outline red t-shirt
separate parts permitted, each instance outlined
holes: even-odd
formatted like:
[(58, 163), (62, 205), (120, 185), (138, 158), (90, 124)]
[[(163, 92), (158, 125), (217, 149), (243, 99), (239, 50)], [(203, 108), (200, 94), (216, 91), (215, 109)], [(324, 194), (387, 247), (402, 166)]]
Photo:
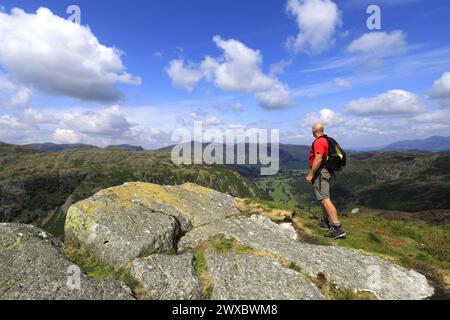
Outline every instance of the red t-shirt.
[[(315, 152), (324, 156), (326, 158), (329, 154), (329, 146), (327, 138), (322, 137), (315, 141), (314, 146)], [(315, 158), (315, 156), (313, 148), (311, 147), (310, 151), (309, 162), (310, 168), (312, 168), (313, 162)]]

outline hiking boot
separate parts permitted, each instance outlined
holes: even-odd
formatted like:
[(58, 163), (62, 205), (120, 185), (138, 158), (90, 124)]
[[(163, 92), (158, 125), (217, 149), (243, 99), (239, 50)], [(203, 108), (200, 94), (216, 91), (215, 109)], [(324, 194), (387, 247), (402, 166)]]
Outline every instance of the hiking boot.
[(325, 219), (326, 218), (321, 218), (318, 223), (318, 226), (321, 230), (328, 231), (331, 227), (329, 220)]
[(325, 237), (330, 239), (337, 240), (335, 239), (345, 238), (347, 234), (346, 234), (345, 230), (341, 227), (337, 227), (333, 226), (329, 229), (328, 233), (325, 234)]

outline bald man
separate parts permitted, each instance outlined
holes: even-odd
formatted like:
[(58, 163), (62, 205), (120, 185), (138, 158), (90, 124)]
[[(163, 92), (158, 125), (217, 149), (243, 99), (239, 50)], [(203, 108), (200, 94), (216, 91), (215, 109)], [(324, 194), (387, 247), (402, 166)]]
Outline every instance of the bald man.
[(330, 182), (333, 174), (324, 167), (329, 154), (329, 144), (325, 134), (325, 129), (323, 123), (315, 123), (312, 129), (312, 132), (315, 140), (310, 151), (309, 166), (310, 164), (310, 171), (306, 178), (307, 182), (312, 185), (317, 199), (321, 204), (323, 212), (323, 216), (319, 222), (319, 227), (323, 230), (327, 230), (325, 237), (332, 239), (346, 238), (346, 233), (340, 222), (336, 208), (330, 198)]

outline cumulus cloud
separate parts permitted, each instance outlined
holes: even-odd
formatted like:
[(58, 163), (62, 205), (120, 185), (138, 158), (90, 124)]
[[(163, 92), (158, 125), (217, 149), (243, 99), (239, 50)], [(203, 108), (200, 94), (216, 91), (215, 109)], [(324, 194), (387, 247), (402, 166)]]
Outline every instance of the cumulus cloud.
[(176, 86), (184, 88), (191, 91), (201, 79), (212, 82), (219, 88), (226, 91), (253, 94), (263, 108), (268, 109), (274, 109), (287, 107), (292, 105), (288, 86), (274, 76), (267, 75), (261, 70), (262, 62), (262, 56), (260, 52), (247, 47), (243, 43), (233, 39), (225, 40), (218, 36), (214, 36), (213, 40), (219, 48), (223, 50), (224, 55), (216, 58), (208, 56), (195, 68), (193, 66), (187, 67), (179, 60), (174, 60), (170, 62), (167, 72), (172, 81)]
[[(47, 8), (41, 8), (34, 14), (15, 8), (10, 14), (0, 12), (0, 66), (16, 81), (25, 87), (40, 90), (50, 94), (68, 96), (83, 100), (102, 101), (117, 101), (122, 94), (116, 87), (117, 83), (138, 84), (141, 80), (127, 73), (119, 50), (101, 44), (88, 27), (79, 25), (55, 15)], [(23, 90), (16, 98), (19, 103), (25, 101), (29, 92)]]
[(35, 125), (48, 124), (54, 124), (58, 123), (58, 119), (52, 114), (47, 113), (49, 112), (44, 112), (30, 108), (28, 108), (24, 110), (23, 115), (23, 120), (27, 123)]
[(287, 46), (296, 52), (306, 52), (312, 54), (319, 54), (325, 51), (335, 44), (335, 35), (336, 31), (342, 24), (341, 13), (336, 4), (330, 0), (289, 0), (287, 3), (287, 12), (295, 17), (299, 30), (298, 36), (289, 38), (287, 42)]
[(32, 94), (32, 90), (30, 88), (19, 85), (10, 80), (8, 77), (0, 75), (0, 106), (11, 107), (21, 107), (27, 105), (30, 99)]
[(344, 122), (344, 118), (341, 114), (334, 111), (330, 109), (325, 108), (318, 112), (314, 112), (308, 113), (301, 123), (302, 127), (310, 128), (316, 123), (321, 122), (327, 127), (336, 127), (340, 125)]
[(198, 82), (203, 78), (203, 73), (197, 69), (192, 66), (186, 66), (183, 59), (178, 59), (170, 61), (169, 66), (166, 70), (167, 75), (171, 78), (173, 86), (184, 89), (188, 91), (193, 91)]
[(261, 71), (262, 60), (262, 56), (260, 52), (247, 47), (242, 43), (233, 39), (225, 40), (216, 35), (213, 39), (217, 46), (224, 51), (224, 56), (216, 59), (207, 57), (202, 64), (201, 68), (205, 73), (207, 78), (211, 79), (217, 87), (227, 91), (238, 92), (244, 92), (253, 94), (260, 103), (263, 108), (274, 109), (291, 106), (290, 94), (287, 86), (276, 78), (265, 74)]
[(79, 135), (73, 130), (69, 129), (65, 129), (57, 128), (54, 133), (53, 136), (53, 141), (56, 143), (68, 144), (72, 144), (79, 143), (81, 139)]
[(98, 136), (121, 137), (130, 135), (133, 125), (129, 122), (124, 114), (117, 105), (107, 108), (98, 111), (70, 112), (63, 114), (62, 121), (68, 128), (80, 133), (83, 134)]
[(344, 111), (349, 114), (360, 116), (365, 116), (408, 115), (417, 114), (426, 111), (425, 106), (418, 96), (410, 92), (402, 90), (391, 90), (387, 92), (371, 98), (363, 98), (351, 101), (344, 106)]
[(219, 126), (223, 125), (223, 121), (221, 120), (217, 117), (212, 115), (208, 115), (208, 112), (205, 111), (201, 109), (192, 112), (188, 115), (183, 115), (179, 117), (178, 116), (177, 123), (181, 126), (186, 127), (193, 126), (195, 121), (201, 121), (203, 126), (208, 127)]
[(36, 129), (36, 127), (25, 124), (16, 117), (8, 115), (0, 116), (0, 137), (1, 141), (8, 141), (15, 142), (20, 141), (27, 138), (31, 136)]
[(396, 30), (389, 33), (387, 32), (373, 32), (367, 33), (355, 40), (349, 45), (348, 50), (351, 53), (359, 53), (367, 55), (376, 56), (387, 56), (399, 54), (405, 52), (407, 47), (406, 36), (404, 32), (400, 30)]
[(442, 77), (435, 81), (432, 88), (430, 92), (430, 97), (437, 100), (441, 107), (450, 107), (450, 72), (445, 72), (442, 76)]
[(442, 110), (436, 110), (428, 112), (418, 115), (414, 118), (415, 121), (428, 124), (449, 124), (450, 122), (450, 111), (448, 110), (444, 110), (440, 109)]

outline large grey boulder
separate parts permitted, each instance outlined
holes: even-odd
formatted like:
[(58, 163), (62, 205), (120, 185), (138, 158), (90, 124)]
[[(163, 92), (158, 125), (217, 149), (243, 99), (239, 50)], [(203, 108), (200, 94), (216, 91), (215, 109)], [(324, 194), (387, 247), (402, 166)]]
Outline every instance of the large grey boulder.
[(208, 267), (208, 271), (212, 276), (214, 285), (211, 298), (215, 300), (320, 300), (325, 298), (317, 287), (308, 279), (300, 273), (289, 269), (282, 266), (281, 263), (270, 257), (262, 256), (256, 256), (231, 253), (224, 254), (209, 252), (205, 254)]
[(32, 226), (16, 224), (0, 224), (0, 299), (5, 300), (109, 300), (124, 300), (133, 299), (130, 289), (123, 284), (113, 280), (100, 280), (91, 278), (80, 272), (80, 269), (65, 258), (63, 245), (57, 240), (45, 232)]
[(141, 285), (144, 290), (145, 295), (147, 299), (158, 300), (198, 300), (202, 299), (202, 287), (195, 274), (193, 256), (190, 252), (179, 256), (159, 255), (154, 255), (144, 259), (136, 259), (133, 263), (130, 273)]
[(174, 187), (169, 187), (137, 182), (104, 190), (90, 198), (75, 204), (68, 210), (65, 226), (65, 241), (68, 246), (75, 246), (87, 250), (103, 263), (116, 267), (124, 267), (136, 258), (148, 256), (152, 254), (176, 250), (176, 242), (180, 235), (196, 227), (235, 215), (239, 212), (235, 206), (235, 200), (230, 196), (205, 188), (190, 184)]
[(406, 269), (381, 258), (364, 254), (345, 248), (333, 246), (320, 246), (303, 243), (288, 236), (283, 228), (264, 217), (253, 216), (249, 218), (235, 218), (225, 219), (194, 229), (181, 239), (179, 245), (179, 250), (187, 250), (196, 246), (200, 241), (208, 239), (219, 234), (234, 238), (244, 245), (273, 254), (296, 265), (312, 277), (317, 277), (319, 273), (325, 275), (328, 280), (340, 288), (352, 290), (358, 292), (366, 291), (374, 293), (380, 299), (424, 299), (433, 295), (434, 291), (424, 276), (414, 271), (410, 271)]
[[(166, 299), (174, 293), (169, 278), (174, 277), (174, 283), (178, 282), (176, 274), (184, 272), (192, 277), (191, 259), (163, 257), (157, 254), (190, 252), (202, 242), (221, 234), (237, 240), (241, 244), (266, 255), (274, 257), (285, 265), (292, 264), (310, 278), (323, 277), (339, 289), (351, 290), (357, 292), (372, 292), (380, 299), (423, 299), (433, 296), (434, 290), (423, 275), (406, 269), (384, 259), (341, 247), (309, 245), (298, 240), (295, 230), (290, 224), (276, 224), (267, 218), (259, 216), (243, 216), (238, 207), (238, 201), (227, 195), (191, 184), (171, 187), (144, 183), (128, 183), (122, 186), (104, 190), (92, 197), (74, 205), (69, 209), (65, 226), (67, 245), (80, 247), (102, 262), (114, 267), (133, 267), (133, 272), (150, 296)], [(239, 264), (241, 257), (226, 257), (210, 258), (211, 267), (218, 271), (223, 263), (224, 270), (235, 262)], [(237, 273), (217, 277), (217, 281), (233, 281), (251, 273), (246, 269), (239, 269)], [(196, 289), (189, 293), (191, 282), (180, 282), (181, 286), (188, 285), (178, 294), (196, 299)], [(260, 267), (271, 273), (274, 266), (265, 259)], [(229, 297), (238, 296), (245, 288), (237, 286), (237, 291), (229, 291)], [(169, 286), (169, 291), (160, 290), (164, 286)], [(227, 296), (223, 291), (216, 296)], [(155, 274), (159, 274), (159, 283), (155, 278)], [(247, 258), (252, 266), (253, 259)], [(269, 280), (268, 287), (273, 286)], [(294, 292), (288, 297), (294, 297)]]

